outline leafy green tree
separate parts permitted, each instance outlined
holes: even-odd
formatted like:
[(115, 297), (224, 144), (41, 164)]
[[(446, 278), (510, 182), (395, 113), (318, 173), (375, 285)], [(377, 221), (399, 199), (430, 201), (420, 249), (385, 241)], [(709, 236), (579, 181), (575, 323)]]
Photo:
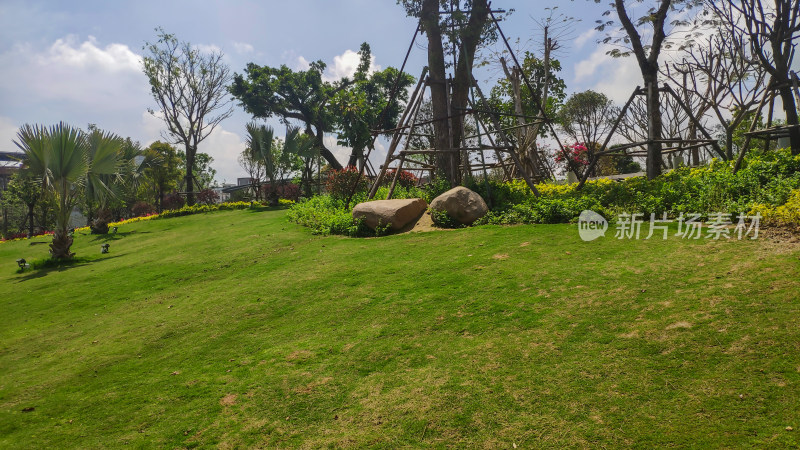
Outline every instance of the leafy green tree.
[[(157, 43), (147, 43), (144, 48), (148, 53), (143, 59), (143, 69), (150, 83), (152, 95), (158, 105), (159, 115), (167, 124), (167, 135), (171, 137), (174, 143), (183, 145), (186, 161), (185, 185), (188, 205), (194, 205), (195, 167), (204, 163), (195, 161), (199, 144), (224, 120), (232, 114), (233, 110), (229, 105), (227, 90), (230, 79), (229, 67), (223, 62), (223, 56), (221, 52), (202, 53), (188, 42), (179, 42), (175, 36), (157, 27)], [(202, 184), (205, 180), (197, 180)], [(157, 115), (152, 109), (151, 114)]]
[[(14, 142), (25, 154), (25, 171), (31, 176), (41, 179), (42, 189), (51, 192), (56, 199), (54, 236), (50, 248), (51, 257), (58, 259), (68, 259), (75, 255), (69, 251), (73, 241), (68, 232), (69, 220), (73, 207), (77, 205), (83, 194), (83, 188), (89, 178), (96, 179), (119, 172), (118, 148), (105, 142), (96, 142), (96, 151), (93, 158), (89, 158), (90, 146), (85, 133), (62, 122), (50, 127), (25, 125), (20, 129)], [(117, 136), (108, 134), (101, 136), (102, 141), (116, 142)], [(99, 187), (105, 184), (97, 182)]]
[[(545, 79), (549, 79), (547, 100), (545, 107), (545, 112), (548, 117), (554, 117), (566, 98), (566, 83), (558, 75), (561, 70), (560, 61), (554, 59), (550, 61), (549, 72), (545, 72), (544, 62), (531, 53), (526, 51), (523, 56), (522, 67), (524, 76), (528, 78), (529, 83), (534, 89), (534, 95), (526, 88), (520, 90), (522, 114), (534, 117), (539, 116), (539, 109), (545, 85)], [(492, 108), (507, 114), (517, 114), (514, 103), (514, 86), (507, 78), (503, 78), (491, 89), (489, 100)], [(505, 126), (511, 126), (516, 125), (514, 117), (506, 115), (501, 118), (501, 123)], [(540, 135), (546, 134), (546, 129), (541, 128)]]
[[(339, 144), (351, 147), (353, 151), (346, 166), (364, 165), (364, 149), (372, 146), (373, 140), (372, 130), (394, 128), (408, 98), (407, 88), (416, 81), (413, 76), (402, 74), (396, 69), (390, 68), (369, 75), (369, 69), (372, 57), (369, 43), (363, 42), (359, 51), (360, 63), (354, 76), (354, 82), (346, 89), (340, 91), (335, 97), (332, 104), (337, 119)], [(392, 92), (397, 87), (393, 99)]]
[[(200, 190), (206, 189), (212, 185), (217, 172), (211, 165), (214, 160), (210, 155), (201, 152), (195, 154), (193, 167), (189, 168), (188, 157), (185, 152), (178, 150), (177, 154), (181, 162), (179, 168), (184, 175), (189, 172), (193, 173), (193, 178), (195, 182), (195, 186)], [(184, 176), (179, 185), (182, 190), (186, 190), (187, 194), (187, 204), (189, 195), (187, 182), (188, 178)]]
[(285, 158), (285, 166), (288, 171), (300, 169), (301, 173), (301, 183), (304, 187), (305, 197), (311, 197), (312, 193), (312, 183), (315, 165), (318, 170), (320, 169), (320, 156), (319, 149), (315, 144), (312, 137), (302, 133), (298, 127), (287, 127), (286, 136), (283, 142), (283, 154)]
[(264, 164), (262, 162), (260, 154), (256, 153), (249, 145), (239, 154), (238, 161), (241, 167), (248, 174), (251, 181), (251, 189), (255, 194), (257, 200), (261, 201), (261, 190), (265, 174)]
[(564, 104), (558, 113), (558, 118), (564, 131), (576, 142), (581, 143), (590, 148), (601, 145), (600, 141), (610, 130), (619, 112), (607, 95), (590, 90), (573, 94)]
[(305, 133), (313, 138), (322, 157), (334, 168), (341, 170), (342, 166), (323, 142), (324, 134), (335, 130), (336, 120), (329, 104), (337, 94), (352, 82), (346, 78), (332, 83), (323, 81), (322, 74), (326, 67), (324, 61), (311, 62), (308, 70), (294, 71), (283, 65), (278, 68), (257, 65), (252, 63), (247, 64), (244, 75), (234, 74), (230, 92), (240, 103), (244, 110), (256, 118), (278, 117), (283, 124), (290, 125), (293, 120), (303, 122)]
[(144, 181), (143, 185), (148, 187), (151, 193), (158, 212), (160, 213), (163, 209), (163, 201), (166, 193), (177, 189), (180, 180), (182, 176), (181, 165), (183, 164), (174, 147), (168, 143), (157, 141), (149, 146), (145, 151), (146, 158), (152, 162), (144, 168)]
[(12, 177), (5, 192), (3, 194), (5, 203), (10, 206), (17, 204), (25, 205), (27, 209), (28, 237), (34, 235), (34, 213), (35, 207), (42, 197), (43, 194), (41, 181), (21, 173), (15, 173)]

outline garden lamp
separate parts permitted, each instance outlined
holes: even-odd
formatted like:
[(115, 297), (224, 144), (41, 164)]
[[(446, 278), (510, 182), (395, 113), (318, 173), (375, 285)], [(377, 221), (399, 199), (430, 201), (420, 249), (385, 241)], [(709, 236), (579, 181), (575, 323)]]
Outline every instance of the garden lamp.
[(19, 266), (20, 269), (24, 271), (25, 268), (29, 266), (24, 258), (21, 258), (16, 261)]
[(107, 243), (106, 243), (102, 245), (101, 246), (101, 253), (104, 254), (108, 253), (109, 251), (109, 246), (111, 246)]

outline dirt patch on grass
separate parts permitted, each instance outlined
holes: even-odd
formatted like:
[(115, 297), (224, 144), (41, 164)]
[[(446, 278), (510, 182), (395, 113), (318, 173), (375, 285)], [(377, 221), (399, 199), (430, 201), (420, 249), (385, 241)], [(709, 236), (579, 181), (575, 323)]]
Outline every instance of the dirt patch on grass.
[(299, 387), (294, 390), (296, 393), (303, 394), (308, 394), (314, 391), (316, 387), (326, 384), (333, 379), (330, 377), (325, 377), (318, 380), (313, 381), (303, 386)]
[(436, 228), (429, 213), (426, 210), (420, 217), (413, 225), (407, 226), (400, 232), (426, 232), (440, 230), (440, 228)]
[(791, 244), (796, 248), (800, 247), (800, 228), (795, 229), (776, 227), (763, 227), (759, 229), (759, 238), (763, 237), (770, 241), (782, 244)]
[(509, 255), (507, 254), (495, 254), (494, 256), (493, 254), (493, 259), (498, 260), (504, 260), (509, 258)]
[(692, 327), (692, 326), (693, 325), (688, 322), (684, 321), (681, 321), (674, 323), (666, 327), (666, 330), (681, 329), (688, 329)]
[(220, 405), (228, 407), (235, 405), (238, 395), (236, 394), (226, 394), (220, 401)]
[(312, 356), (312, 352), (305, 350), (297, 350), (287, 355), (286, 359), (289, 361), (293, 361), (306, 359)]

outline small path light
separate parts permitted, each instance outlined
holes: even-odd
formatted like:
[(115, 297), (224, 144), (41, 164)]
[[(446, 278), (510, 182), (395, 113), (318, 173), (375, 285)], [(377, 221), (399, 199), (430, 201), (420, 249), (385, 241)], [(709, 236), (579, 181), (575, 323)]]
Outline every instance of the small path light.
[(25, 269), (30, 267), (30, 263), (29, 265), (24, 258), (21, 258), (16, 261), (20, 269), (20, 270), (24, 271)]
[(112, 228), (112, 234), (116, 234), (118, 230), (118, 228), (119, 227), (115, 226), (113, 227)]
[(101, 245), (101, 252), (102, 254), (106, 254), (109, 253), (109, 246), (111, 246), (107, 243)]

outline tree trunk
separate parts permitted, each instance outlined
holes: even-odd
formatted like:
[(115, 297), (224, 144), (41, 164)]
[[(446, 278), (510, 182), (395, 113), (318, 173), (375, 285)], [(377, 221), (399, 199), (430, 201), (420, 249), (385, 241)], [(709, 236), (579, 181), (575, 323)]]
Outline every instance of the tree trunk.
[(28, 204), (28, 210), (29, 226), (28, 237), (30, 238), (34, 233), (34, 208), (35, 204)]
[(60, 227), (55, 230), (52, 243), (50, 245), (50, 254), (53, 259), (71, 259), (75, 254), (70, 252), (70, 248), (73, 242), (73, 238), (68, 233), (65, 227), (63, 228)]
[(8, 209), (4, 206), (3, 205), (2, 212), (2, 218), (3, 222), (2, 231), (2, 236), (5, 237), (8, 235)]
[(185, 176), (186, 184), (186, 204), (189, 206), (193, 206), (195, 203), (194, 186), (194, 176), (193, 171), (195, 159), (195, 155), (196, 149), (187, 146), (186, 151), (186, 178)]
[[(798, 116), (797, 105), (792, 90), (787, 79), (787, 83), (783, 85), (779, 90), (786, 116), (786, 121), (787, 125), (798, 125)], [(788, 129), (792, 155), (796, 155), (800, 154), (800, 128), (796, 126)]]
[(659, 142), (651, 142), (654, 140), (660, 140), (662, 137), (662, 121), (660, 107), (660, 99), (658, 87), (657, 70), (652, 70), (645, 74), (644, 78), (647, 97), (648, 138), (647, 151), (646, 171), (648, 179), (652, 179), (658, 176), (662, 173), (662, 144)]
[[(476, 50), (481, 41), (484, 26), (488, 19), (489, 11), (487, 0), (472, 0), (470, 16), (467, 25), (460, 31), (460, 44), (452, 89), (451, 111), (453, 115), (451, 122), (452, 135), (451, 140), (454, 147), (460, 147), (464, 136), (464, 119), (463, 110), (468, 107), (470, 89), (473, 80), (472, 71)], [(458, 152), (451, 152), (453, 156), (454, 171), (457, 177), (461, 177), (458, 168), (461, 157)], [(463, 161), (465, 165), (469, 162)]]
[[(434, 144), (436, 149), (446, 149), (451, 148), (452, 142), (448, 120), (448, 94), (445, 82), (446, 77), (444, 55), (441, 31), (439, 25), (439, 0), (424, 0), (421, 12), (421, 25), (428, 38), (428, 51), (429, 83), (431, 95), (432, 111), (434, 134)], [(451, 152), (436, 153), (436, 166), (439, 175), (447, 178), (452, 188), (455, 184), (452, 175), (452, 157)]]
[(734, 130), (735, 126), (731, 126), (733, 122), (729, 122), (726, 128), (726, 151), (725, 149), (727, 160), (729, 161), (733, 159), (733, 138)]

